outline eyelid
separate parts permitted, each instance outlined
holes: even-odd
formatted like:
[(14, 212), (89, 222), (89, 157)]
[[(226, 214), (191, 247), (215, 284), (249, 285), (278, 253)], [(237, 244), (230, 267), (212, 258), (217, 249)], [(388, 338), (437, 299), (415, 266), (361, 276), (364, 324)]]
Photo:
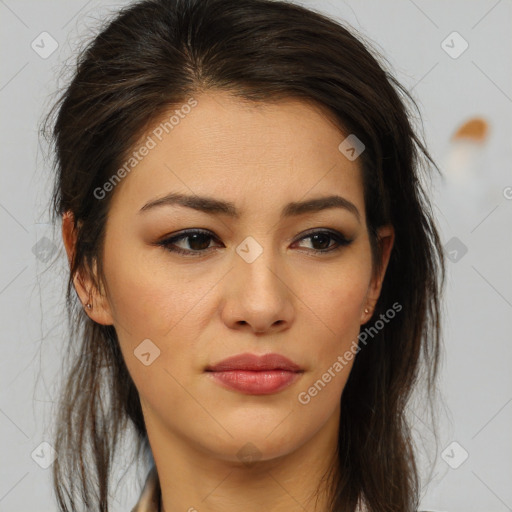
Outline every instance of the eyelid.
[(299, 242), (304, 239), (310, 238), (316, 234), (325, 234), (331, 237), (338, 245), (338, 247), (330, 249), (324, 250), (317, 250), (313, 249), (307, 251), (320, 254), (326, 254), (332, 251), (333, 253), (336, 249), (340, 249), (349, 245), (353, 242), (354, 238), (349, 237), (345, 235), (341, 232), (337, 230), (329, 228), (320, 227), (318, 228), (313, 228), (299, 234), (295, 240), (295, 242)]
[[(213, 249), (217, 249), (219, 247), (213, 247), (200, 250), (183, 249), (174, 247), (172, 250), (170, 247), (180, 241), (196, 234), (205, 235), (206, 237), (220, 241), (218, 237), (210, 230), (198, 228), (190, 228), (164, 237), (154, 244), (162, 247), (169, 252), (182, 255), (186, 257), (199, 257), (205, 255)], [(303, 249), (301, 252), (313, 253), (315, 255), (325, 255), (336, 252), (352, 243), (354, 239), (346, 236), (338, 230), (324, 227), (316, 227), (305, 231), (296, 236), (293, 243), (310, 238), (317, 234), (326, 235), (335, 241), (335, 246), (327, 249)]]

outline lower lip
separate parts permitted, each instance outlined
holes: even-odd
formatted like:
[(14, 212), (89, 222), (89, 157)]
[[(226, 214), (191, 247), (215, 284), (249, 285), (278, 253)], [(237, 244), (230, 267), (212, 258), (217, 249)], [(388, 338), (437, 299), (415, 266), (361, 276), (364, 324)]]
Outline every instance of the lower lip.
[(295, 372), (280, 370), (252, 371), (237, 370), (230, 371), (208, 372), (216, 381), (225, 387), (231, 389), (247, 394), (260, 395), (275, 393), (284, 389), (297, 380), (303, 372)]

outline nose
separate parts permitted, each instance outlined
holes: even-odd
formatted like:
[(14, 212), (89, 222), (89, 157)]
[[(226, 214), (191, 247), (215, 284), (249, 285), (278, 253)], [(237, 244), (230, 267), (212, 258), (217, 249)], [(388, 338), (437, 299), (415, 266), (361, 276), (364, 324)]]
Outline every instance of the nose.
[(278, 265), (270, 250), (264, 250), (260, 256), (250, 263), (237, 255), (235, 257), (234, 267), (229, 274), (229, 278), (226, 282), (224, 290), (224, 298), (222, 310), (222, 317), (225, 324), (234, 330), (243, 328), (259, 334), (268, 332), (275, 333), (290, 327), (294, 317), (293, 293), (287, 281), (287, 277), (283, 265)]

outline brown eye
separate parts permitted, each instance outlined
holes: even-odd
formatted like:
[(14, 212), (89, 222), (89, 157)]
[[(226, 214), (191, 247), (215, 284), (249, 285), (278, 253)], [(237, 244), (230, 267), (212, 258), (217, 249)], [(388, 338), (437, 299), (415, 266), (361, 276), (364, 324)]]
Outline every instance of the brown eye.
[[(348, 239), (338, 232), (328, 231), (315, 231), (302, 238), (298, 241), (310, 239), (311, 243), (314, 246), (311, 250), (316, 253), (327, 253), (348, 245), (353, 241)], [(330, 241), (334, 241), (334, 245), (330, 245)]]
[[(210, 241), (215, 237), (206, 231), (201, 231), (195, 230), (193, 231), (188, 231), (184, 232), (179, 235), (168, 238), (158, 243), (158, 245), (162, 246), (168, 251), (186, 255), (200, 255), (209, 249)], [(189, 249), (176, 246), (180, 242), (184, 239), (187, 246), (188, 245)]]
[[(210, 241), (217, 238), (209, 232), (200, 230), (184, 231), (179, 234), (163, 240), (157, 243), (157, 245), (164, 247), (167, 251), (188, 256), (201, 256), (211, 248)], [(310, 232), (307, 236), (303, 236), (299, 241), (310, 239), (313, 246), (310, 251), (320, 254), (332, 252), (350, 244), (353, 240), (349, 240), (340, 233), (336, 231), (322, 231)], [(178, 244), (184, 241), (188, 247), (179, 247)]]

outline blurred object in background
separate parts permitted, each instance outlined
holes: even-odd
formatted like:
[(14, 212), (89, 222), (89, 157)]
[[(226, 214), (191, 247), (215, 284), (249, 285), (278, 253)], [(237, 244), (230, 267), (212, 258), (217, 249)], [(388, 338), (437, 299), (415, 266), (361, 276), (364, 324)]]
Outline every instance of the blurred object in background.
[(450, 207), (450, 218), (465, 219), (467, 215), (474, 216), (476, 211), (487, 208), (491, 202), (490, 189), (493, 185), (487, 163), (489, 159), (485, 150), (489, 132), (489, 125), (487, 121), (479, 117), (475, 117), (468, 120), (460, 125), (454, 133), (449, 143), (446, 154), (441, 166), (444, 178), (444, 192), (447, 196), (447, 203)]

